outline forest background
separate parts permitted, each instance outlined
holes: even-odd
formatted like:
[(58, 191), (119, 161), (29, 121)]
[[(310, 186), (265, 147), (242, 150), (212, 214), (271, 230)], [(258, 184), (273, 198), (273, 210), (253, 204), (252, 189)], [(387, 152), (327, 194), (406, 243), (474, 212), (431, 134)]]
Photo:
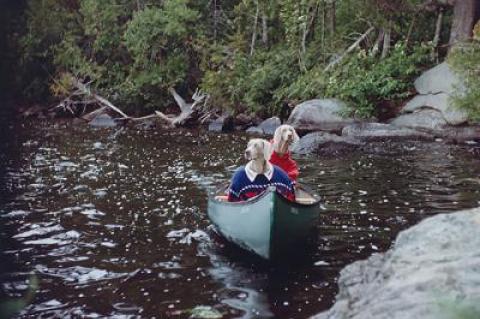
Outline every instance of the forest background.
[(474, 26), (480, 15), (480, 0), (472, 0), (244, 0), (33, 0), (11, 1), (2, 0), (1, 61), (2, 81), (25, 103), (48, 104), (69, 95), (72, 89), (72, 79), (78, 79), (106, 97), (126, 112), (143, 114), (165, 109), (175, 103), (168, 89), (173, 88), (184, 96), (190, 95), (198, 88), (209, 94), (208, 106), (235, 114), (244, 112), (265, 116), (276, 115), (284, 108), (312, 98), (334, 97), (346, 101), (353, 116), (388, 118), (414, 93), (413, 80), (426, 69), (446, 59), (465, 79), (467, 91), (455, 104), (468, 110), (472, 121), (480, 121), (480, 106), (475, 101), (480, 100), (480, 51), (479, 26)]

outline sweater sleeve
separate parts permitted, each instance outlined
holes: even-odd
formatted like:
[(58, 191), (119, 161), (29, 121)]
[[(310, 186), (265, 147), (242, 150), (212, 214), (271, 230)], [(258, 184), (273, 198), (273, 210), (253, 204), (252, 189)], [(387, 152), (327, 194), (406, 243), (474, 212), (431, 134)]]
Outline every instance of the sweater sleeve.
[(285, 172), (280, 168), (276, 168), (276, 172), (279, 183), (285, 186), (281, 187), (277, 187), (277, 191), (290, 201), (295, 201), (295, 193), (294, 184), (290, 179), (286, 172)]
[(242, 186), (241, 183), (241, 176), (243, 171), (243, 167), (237, 169), (232, 178), (232, 180), (230, 186), (228, 190), (228, 201), (231, 202), (236, 202), (241, 201), (240, 195), (239, 192), (240, 191)]

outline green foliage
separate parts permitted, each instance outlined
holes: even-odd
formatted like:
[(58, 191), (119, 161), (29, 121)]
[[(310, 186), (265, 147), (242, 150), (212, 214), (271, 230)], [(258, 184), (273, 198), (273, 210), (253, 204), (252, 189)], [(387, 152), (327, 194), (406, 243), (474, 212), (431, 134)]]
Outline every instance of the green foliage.
[(427, 46), (418, 46), (414, 48), (412, 52), (408, 52), (403, 44), (397, 43), (388, 57), (380, 60), (374, 57), (368, 55), (363, 51), (353, 56), (341, 67), (337, 67), (333, 73), (329, 77), (325, 91), (325, 96), (330, 97), (335, 97), (348, 102), (353, 108), (355, 115), (362, 117), (377, 116), (375, 110), (378, 103), (383, 101), (392, 100), (403, 100), (409, 96), (413, 89), (413, 80), (420, 73), (424, 66), (430, 62), (429, 53), (432, 49)]
[(78, 17), (74, 10), (65, 3), (58, 0), (32, 0), (28, 2), (25, 17), (27, 22), (23, 36), (19, 39), (19, 50), (21, 54), (19, 60), (19, 70), (21, 79), (28, 79), (23, 85), (23, 95), (33, 100), (45, 98), (48, 94), (48, 84), (50, 80), (50, 74), (54, 72), (52, 48), (60, 42), (67, 32), (75, 32), (79, 29), (75, 22)]
[(480, 123), (480, 23), (478, 23), (475, 29), (475, 37), (471, 42), (462, 44), (455, 48), (449, 58), (449, 62), (462, 78), (465, 89), (459, 89), (457, 94), (453, 97), (454, 104), (459, 108), (464, 110), (468, 113), (470, 121)]
[(298, 70), (291, 58), (290, 51), (282, 46), (266, 51), (258, 52), (253, 59), (245, 54), (238, 54), (232, 57), (227, 55), (223, 61), (220, 57), (220, 63), (212, 70), (207, 70), (203, 79), (202, 85), (202, 89), (210, 93), (213, 100), (222, 103), (234, 103), (250, 110), (258, 112), (274, 113), (280, 102), (274, 94), (280, 88), (290, 83), (291, 79), (295, 77)]
[(346, 61), (329, 72), (324, 72), (325, 65), (319, 64), (315, 65), (304, 73), (289, 54), (290, 50), (283, 48), (271, 49), (269, 53), (264, 52), (257, 54), (253, 62), (246, 57), (235, 57), (231, 68), (223, 67), (216, 71), (207, 72), (203, 83), (204, 89), (212, 93), (213, 99), (221, 100), (222, 96), (229, 95), (229, 100), (249, 107), (255, 111), (263, 108), (273, 114), (284, 100), (296, 102), (307, 99), (323, 97), (335, 97), (346, 101), (353, 107), (351, 111), (357, 116), (364, 117), (376, 116), (376, 107), (380, 102), (390, 100), (403, 100), (411, 94), (413, 89), (413, 80), (424, 68), (430, 61), (431, 48), (427, 46), (416, 46), (409, 52), (402, 43), (398, 43), (392, 50), (389, 56), (383, 59), (371, 56), (362, 50), (346, 59)]
[[(62, 92), (56, 85), (68, 74), (92, 83), (93, 87), (122, 106), (136, 108), (163, 107), (173, 103), (167, 88), (174, 86), (185, 96), (198, 86), (211, 95), (210, 103), (214, 107), (228, 108), (236, 112), (248, 109), (265, 115), (275, 113), (284, 102), (294, 103), (313, 98), (336, 97), (348, 101), (357, 115), (366, 116), (375, 115), (377, 105), (386, 100), (402, 100), (410, 93), (412, 79), (428, 61), (431, 52), (420, 44), (432, 40), (436, 16), (427, 12), (418, 12), (417, 7), (421, 0), (402, 0), (393, 2), (385, 0), (228, 0), (215, 2), (206, 0), (112, 0), (100, 2), (96, 0), (27, 0), (26, 27), (21, 40), (22, 72), (36, 76), (22, 76), (30, 81), (24, 86), (30, 94), (43, 96), (51, 83), (52, 94)], [(339, 64), (329, 72), (324, 72), (325, 66), (349, 46), (372, 25), (376, 30)], [(392, 51), (383, 59), (371, 52), (381, 29), (391, 31)], [(408, 48), (402, 44), (408, 36)]]

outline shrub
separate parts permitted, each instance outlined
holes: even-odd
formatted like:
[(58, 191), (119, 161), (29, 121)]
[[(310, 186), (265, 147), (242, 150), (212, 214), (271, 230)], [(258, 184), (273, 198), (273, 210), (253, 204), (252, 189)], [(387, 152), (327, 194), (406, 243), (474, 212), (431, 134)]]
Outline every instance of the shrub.
[(427, 46), (422, 45), (414, 47), (412, 51), (408, 52), (403, 44), (397, 43), (388, 57), (380, 60), (378, 58), (366, 55), (364, 51), (362, 51), (348, 59), (341, 67), (337, 67), (329, 77), (325, 92), (325, 96), (330, 97), (336, 97), (345, 101), (351, 105), (354, 115), (362, 117), (378, 116), (376, 106), (382, 102), (392, 100), (403, 100), (413, 93), (413, 80), (421, 72), (423, 68), (431, 63), (429, 53), (431, 49)]
[(478, 22), (474, 30), (474, 39), (470, 42), (461, 44), (457, 48), (453, 49), (448, 59), (454, 70), (458, 72), (462, 78), (465, 89), (459, 90), (457, 94), (454, 95), (453, 100), (455, 106), (466, 111), (471, 121), (474, 122), (480, 123), (480, 22)]

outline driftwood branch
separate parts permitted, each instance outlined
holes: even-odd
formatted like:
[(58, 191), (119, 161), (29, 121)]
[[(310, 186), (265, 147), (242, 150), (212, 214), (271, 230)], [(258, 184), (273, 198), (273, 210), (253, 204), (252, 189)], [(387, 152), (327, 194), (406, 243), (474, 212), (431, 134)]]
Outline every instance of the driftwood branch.
[(358, 47), (361, 42), (372, 32), (373, 32), (375, 28), (371, 27), (364, 33), (349, 47), (337, 58), (333, 61), (327, 65), (324, 71), (327, 71), (342, 61), (345, 57), (346, 56)]
[(154, 112), (158, 117), (166, 122), (172, 126), (176, 127), (185, 125), (189, 121), (197, 120), (200, 116), (198, 106), (208, 98), (208, 95), (201, 92), (197, 89), (192, 96), (193, 103), (186, 103), (184, 99), (172, 88), (168, 89), (172, 95), (180, 108), (181, 112), (178, 116), (174, 117), (170, 117), (159, 111)]
[(166, 115), (162, 112), (156, 111), (152, 114), (141, 117), (133, 117), (129, 116), (107, 99), (92, 91), (89, 87), (89, 83), (86, 84), (73, 77), (72, 82), (73, 92), (53, 108), (62, 109), (73, 114), (85, 113), (87, 106), (93, 106), (97, 108), (93, 111), (82, 116), (82, 118), (89, 121), (98, 115), (108, 110), (110, 110), (121, 116), (118, 120), (127, 122), (130, 121), (144, 121), (150, 119), (160, 119), (174, 127), (184, 125), (188, 122), (200, 119), (200, 106), (202, 102), (207, 103), (208, 95), (201, 92), (197, 89), (192, 96), (193, 103), (187, 103), (172, 87), (169, 90), (181, 111), (179, 115)]

